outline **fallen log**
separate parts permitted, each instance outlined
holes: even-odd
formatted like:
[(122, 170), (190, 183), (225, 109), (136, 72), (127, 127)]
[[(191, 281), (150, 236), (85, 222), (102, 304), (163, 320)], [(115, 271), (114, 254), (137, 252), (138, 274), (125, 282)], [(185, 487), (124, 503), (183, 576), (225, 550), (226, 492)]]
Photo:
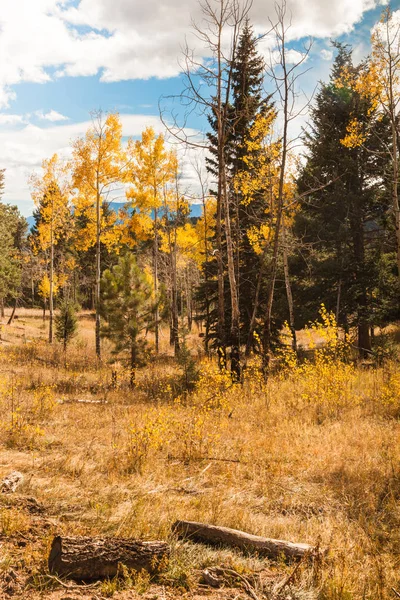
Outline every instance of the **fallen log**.
[(17, 489), (23, 482), (24, 478), (23, 474), (17, 471), (13, 471), (2, 480), (0, 484), (0, 489), (1, 493), (14, 493)]
[(195, 522), (185, 521), (177, 521), (173, 524), (172, 529), (179, 537), (214, 545), (222, 545), (234, 547), (249, 552), (256, 552), (257, 554), (271, 558), (277, 558), (282, 555), (288, 558), (301, 558), (308, 554), (312, 555), (318, 553), (318, 548), (305, 543), (293, 543), (289, 541), (279, 540), (262, 537), (254, 535), (238, 530)]
[(139, 571), (146, 570), (152, 573), (159, 571), (166, 567), (170, 548), (166, 542), (160, 541), (141, 541), (117, 538), (64, 537), (58, 536), (53, 540), (49, 556), (48, 565), (50, 573), (60, 576), (67, 576), (80, 581), (108, 578), (114, 577), (118, 571), (118, 566), (122, 564), (129, 568)]

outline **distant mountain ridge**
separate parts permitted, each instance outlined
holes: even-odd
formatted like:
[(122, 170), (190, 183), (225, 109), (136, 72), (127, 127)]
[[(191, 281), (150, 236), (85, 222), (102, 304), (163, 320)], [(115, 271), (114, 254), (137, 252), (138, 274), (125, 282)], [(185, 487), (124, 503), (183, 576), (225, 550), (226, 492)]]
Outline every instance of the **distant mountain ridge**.
[[(199, 218), (202, 214), (202, 204), (190, 204), (190, 217)], [(110, 202), (109, 206), (112, 210), (117, 211), (122, 207), (124, 203), (118, 202)], [(36, 222), (33, 215), (26, 218), (28, 225), (29, 232)]]

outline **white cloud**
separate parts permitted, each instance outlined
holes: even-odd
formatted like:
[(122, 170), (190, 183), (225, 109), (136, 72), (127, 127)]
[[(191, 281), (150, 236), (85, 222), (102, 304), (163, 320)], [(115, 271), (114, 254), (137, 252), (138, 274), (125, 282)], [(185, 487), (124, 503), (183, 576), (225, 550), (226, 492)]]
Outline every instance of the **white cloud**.
[(51, 110), (47, 113), (43, 113), (42, 111), (39, 111), (35, 114), (42, 120), (46, 120), (52, 122), (66, 121), (69, 118), (54, 110)]
[[(0, 74), (0, 106), (6, 106), (14, 99), (15, 91), (14, 86), (22, 81), (44, 83), (53, 77), (94, 75), (100, 72), (102, 81), (109, 82), (133, 78), (170, 77), (179, 74), (178, 55), (187, 34), (191, 45), (199, 47), (199, 42), (190, 32), (191, 18), (200, 23), (201, 18), (198, 0), (163, 0), (146, 0), (81, 0), (74, 6), (60, 0), (2, 0), (0, 18), (0, 55), (3, 59)], [(337, 0), (334, 11), (331, 5), (323, 0), (287, 0), (287, 6), (292, 15), (292, 26), (289, 32), (290, 39), (299, 39), (307, 34), (323, 38), (349, 32), (360, 19), (365, 11), (377, 5), (381, 0)], [(268, 18), (274, 19), (274, 0), (254, 0), (252, 8), (252, 19), (258, 32), (269, 29)]]
[[(305, 63), (308, 59), (308, 56), (306, 52), (301, 52), (297, 50), (293, 49), (287, 49), (285, 53), (285, 60), (287, 65), (295, 65), (301, 62)], [(280, 63), (280, 55), (279, 51), (275, 50), (264, 49), (259, 45), (260, 54), (264, 56), (267, 64), (272, 66), (276, 65)]]
[[(0, 165), (6, 169), (5, 190), (4, 201), (13, 204), (17, 202), (26, 216), (32, 212), (33, 202), (26, 199), (31, 197), (27, 181), (30, 174), (41, 167), (42, 160), (51, 156), (55, 153), (66, 159), (71, 155), (71, 142), (78, 137), (83, 136), (90, 125), (90, 121), (80, 123), (56, 124), (45, 127), (38, 126), (30, 123), (21, 128), (14, 128), (10, 134), (10, 128), (4, 129), (0, 127)], [(157, 132), (162, 132), (163, 128), (157, 116), (121, 114), (124, 135), (138, 137), (146, 126), (152, 125)]]
[[(99, 74), (104, 82), (153, 77), (165, 78), (177, 75), (180, 70), (178, 59), (187, 34), (189, 47), (197, 47), (198, 53), (206, 54), (199, 46), (200, 42), (190, 33), (191, 18), (200, 24), (201, 18), (198, 0), (99, 0), (76, 0), (73, 7), (71, 2), (58, 0), (1, 0), (0, 23), (0, 107), (6, 107), (13, 101), (18, 90), (17, 84), (24, 82), (45, 83), (53, 78), (69, 76), (87, 76)], [(24, 203), (25, 214), (29, 214), (32, 207), (27, 179), (32, 170), (40, 167), (42, 159), (56, 152), (68, 157), (70, 140), (84, 133), (90, 123), (66, 123), (67, 117), (53, 109), (33, 115), (16, 115), (0, 113), (0, 167), (6, 167), (6, 201)], [(327, 38), (350, 32), (366, 11), (378, 5), (381, 0), (336, 0), (335, 10), (324, 0), (287, 0), (288, 11), (292, 12), (292, 23), (288, 40), (293, 41), (309, 35), (319, 38)], [(269, 29), (269, 18), (274, 19), (275, 0), (253, 0), (251, 18), (257, 32), (262, 33)], [(161, 126), (157, 117), (137, 115), (121, 115), (125, 135), (138, 136), (148, 123), (160, 130)], [(32, 116), (48, 122), (40, 126), (27, 122)], [(299, 58), (298, 50), (290, 50), (292, 63)], [(189, 183), (192, 177), (186, 164), (184, 181)], [(265, 52), (274, 45), (270, 37), (265, 43)], [(328, 50), (321, 57), (327, 59)]]
[(8, 114), (0, 113), (0, 125), (14, 125), (20, 123), (24, 123), (25, 121), (23, 115), (12, 114)]
[(326, 49), (322, 49), (320, 53), (320, 55), (322, 58), (322, 59), (327, 61), (331, 61), (333, 57), (333, 51), (331, 50)]

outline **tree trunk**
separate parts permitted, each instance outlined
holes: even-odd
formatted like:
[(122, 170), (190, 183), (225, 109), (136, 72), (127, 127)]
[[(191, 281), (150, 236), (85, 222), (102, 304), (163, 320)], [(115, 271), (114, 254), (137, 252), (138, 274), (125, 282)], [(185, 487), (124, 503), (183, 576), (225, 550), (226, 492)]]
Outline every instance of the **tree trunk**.
[(342, 283), (341, 279), (339, 279), (337, 292), (336, 309), (335, 315), (336, 321), (336, 326), (339, 327), (340, 315), (341, 294)]
[(177, 276), (177, 260), (176, 262), (177, 254), (177, 233), (175, 227), (174, 238), (174, 242), (171, 249), (172, 253), (171, 255), (172, 263), (172, 320), (173, 336), (174, 354), (177, 358), (180, 349), (179, 334), (179, 326), (178, 303)]
[(155, 233), (154, 235), (153, 258), (153, 266), (154, 288), (154, 292), (156, 304), (154, 317), (155, 321), (155, 351), (157, 355), (159, 352), (159, 315), (157, 298), (158, 294), (158, 215), (156, 207), (154, 210), (154, 229)]
[(359, 353), (361, 358), (368, 358), (371, 352), (371, 345), (370, 328), (369, 323), (363, 320), (358, 323), (358, 343)]
[(223, 183), (222, 181), (225, 215), (225, 232), (227, 251), (228, 275), (230, 288), (231, 304), (231, 373), (233, 381), (239, 382), (241, 378), (240, 349), (239, 333), (240, 331), (240, 318), (238, 294), (236, 282), (235, 267), (231, 229), (230, 218), (230, 211), (228, 195), (226, 183), (225, 158), (223, 153), (222, 158), (222, 171)]
[(396, 244), (397, 267), (399, 280), (400, 280), (400, 211), (398, 193), (399, 162), (396, 124), (396, 117), (393, 113), (392, 120), (392, 134), (393, 156), (393, 173), (392, 196), (392, 203), (395, 220)]
[(49, 343), (52, 344), (53, 340), (53, 314), (54, 308), (53, 304), (54, 294), (54, 252), (53, 231), (51, 227), (50, 253), (50, 279), (49, 302)]
[(169, 342), (170, 346), (173, 347), (174, 345), (174, 335), (173, 316), (173, 297), (172, 290), (170, 296), (171, 308), (169, 318), (170, 335)]
[(95, 339), (96, 355), (99, 360), (101, 357), (100, 332), (100, 303), (101, 269), (101, 225), (100, 194), (98, 190), (96, 198), (96, 276), (95, 299)]
[(0, 302), (1, 318), (4, 318), (5, 316), (4, 302), (4, 298), (2, 298), (1, 297)]
[(136, 373), (137, 362), (136, 351), (136, 342), (133, 342), (131, 346), (131, 355), (130, 376), (130, 387), (133, 388), (135, 387)]
[(288, 541), (266, 538), (246, 533), (242, 531), (200, 523), (187, 521), (176, 521), (173, 525), (172, 529), (180, 537), (186, 538), (198, 542), (208, 543), (214, 545), (224, 545), (241, 549), (247, 552), (254, 552), (261, 556), (266, 556), (272, 558), (278, 558), (282, 555), (289, 559), (301, 558), (308, 554), (316, 554), (316, 548), (308, 544), (302, 543), (293, 543)]
[(247, 340), (246, 345), (245, 355), (246, 359), (250, 356), (250, 353), (253, 346), (253, 340), (255, 327), (260, 295), (262, 281), (264, 276), (266, 265), (267, 247), (265, 244), (262, 257), (259, 271), (257, 275), (257, 282), (254, 299), (251, 320), (250, 320), (248, 336)]
[(294, 352), (297, 352), (297, 342), (295, 326), (294, 308), (292, 290), (291, 286), (288, 256), (287, 242), (285, 224), (284, 226), (284, 219), (282, 222), (283, 246), (283, 260), (285, 283), (288, 304), (289, 316), (289, 327), (291, 332), (292, 338), (292, 348)]
[(35, 285), (34, 280), (33, 273), (32, 271), (31, 278), (31, 296), (32, 308), (34, 308), (35, 300)]
[[(218, 113), (217, 117), (218, 133), (218, 170), (219, 190), (224, 211), (225, 223), (225, 232), (227, 259), (228, 275), (231, 303), (231, 325), (230, 329), (231, 343), (231, 370), (232, 380), (236, 382), (240, 381), (241, 377), (240, 350), (240, 320), (239, 301), (235, 270), (235, 260), (233, 247), (230, 214), (230, 205), (227, 184), (226, 161), (225, 150), (226, 152), (226, 132), (227, 110), (229, 102), (231, 73), (232, 73), (232, 67), (230, 68), (226, 85), (224, 102), (222, 98), (222, 76), (224, 58), (223, 57), (221, 33), (222, 35), (222, 31), (220, 28), (218, 42)], [(235, 47), (232, 48), (232, 59), (235, 52)], [(235, 60), (232, 60), (232, 66)]]
[(17, 297), (14, 302), (14, 306), (13, 307), (12, 312), (7, 323), (7, 325), (11, 325), (14, 319), (17, 306), (17, 301), (18, 303)]
[(192, 328), (192, 300), (191, 287), (190, 276), (190, 272), (187, 268), (186, 273), (186, 287), (187, 309), (187, 317), (188, 331), (191, 332)]
[(275, 226), (274, 237), (273, 252), (270, 270), (270, 275), (267, 293), (266, 312), (263, 334), (263, 345), (262, 366), (264, 377), (268, 377), (271, 346), (271, 322), (274, 293), (278, 262), (280, 232), (282, 220), (284, 195), (284, 187), (288, 146), (289, 100), (289, 85), (286, 67), (285, 48), (285, 39), (282, 35), (282, 57), (283, 79), (283, 101), (284, 105), (283, 112), (283, 118), (282, 155), (280, 167), (276, 222)]
[(169, 546), (166, 542), (158, 541), (152, 541), (144, 542), (127, 539), (113, 538), (67, 537), (57, 536), (53, 540), (48, 562), (49, 572), (61, 576), (68, 576), (76, 580), (81, 581), (115, 577), (121, 564), (139, 572), (144, 569), (150, 572), (156, 572), (165, 568), (169, 554)]
[(202, 200), (203, 202), (204, 232), (204, 240), (205, 256), (204, 269), (205, 291), (205, 307), (206, 311), (205, 334), (205, 351), (208, 356), (209, 352), (209, 343), (210, 321), (210, 307), (209, 294), (208, 283), (209, 279), (208, 274), (208, 263), (209, 259), (208, 246), (208, 240), (207, 236), (208, 228), (206, 206), (206, 202), (204, 192), (203, 194)]
[(350, 225), (353, 244), (355, 277), (356, 287), (357, 312), (358, 346), (360, 358), (366, 358), (371, 350), (371, 344), (368, 319), (370, 311), (369, 307), (367, 291), (367, 275), (365, 261), (365, 218), (366, 220), (365, 209), (361, 204), (362, 190), (361, 191), (362, 183), (358, 180), (352, 194), (353, 198), (352, 209), (350, 213)]

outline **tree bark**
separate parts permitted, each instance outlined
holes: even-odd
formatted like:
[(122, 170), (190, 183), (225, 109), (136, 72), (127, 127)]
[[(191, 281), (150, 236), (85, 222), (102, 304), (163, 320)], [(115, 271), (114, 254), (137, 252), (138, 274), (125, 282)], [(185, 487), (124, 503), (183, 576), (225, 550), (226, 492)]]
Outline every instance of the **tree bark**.
[(282, 555), (288, 558), (301, 558), (307, 554), (316, 554), (316, 548), (308, 544), (302, 543), (293, 543), (288, 541), (272, 539), (253, 535), (238, 530), (195, 522), (185, 521), (176, 521), (173, 525), (172, 529), (179, 537), (188, 538), (194, 541), (208, 543), (214, 545), (225, 545), (238, 548), (247, 552), (250, 551), (255, 552), (260, 555), (272, 558), (277, 558)]
[[(227, 111), (230, 92), (232, 67), (230, 68), (226, 85), (224, 102), (222, 96), (223, 64), (224, 61), (222, 47), (222, 25), (223, 21), (221, 17), (218, 35), (217, 53), (218, 59), (218, 64), (217, 107), (218, 111), (217, 118), (218, 150), (218, 190), (224, 211), (225, 224), (224, 224), (226, 245), (228, 278), (230, 291), (231, 309), (231, 325), (230, 329), (231, 343), (231, 373), (233, 381), (238, 382), (241, 378), (240, 349), (240, 317), (239, 302), (235, 270), (235, 261), (233, 247), (230, 216), (230, 205), (227, 187), (226, 159), (225, 155), (226, 149), (226, 133)], [(232, 51), (232, 64), (234, 64), (233, 58), (235, 54), (236, 32), (233, 37), (234, 41)]]
[(131, 355), (130, 376), (130, 387), (133, 388), (135, 387), (136, 377), (137, 358), (136, 353), (136, 341), (133, 341), (131, 347)]
[(35, 284), (33, 275), (33, 271), (31, 274), (31, 296), (32, 308), (34, 308), (35, 300)]
[(226, 182), (225, 157), (223, 152), (221, 157), (222, 163), (222, 175), (223, 179), (222, 184), (224, 202), (225, 216), (225, 233), (227, 252), (228, 278), (229, 279), (231, 302), (231, 328), (230, 332), (231, 336), (231, 373), (233, 381), (239, 382), (241, 378), (240, 347), (239, 335), (240, 329), (240, 319), (239, 304), (236, 280), (235, 271), (235, 267), (232, 238), (230, 218), (230, 209)]
[(289, 314), (289, 327), (291, 332), (292, 338), (292, 348), (294, 352), (297, 352), (297, 340), (295, 326), (294, 306), (293, 299), (292, 289), (291, 285), (290, 276), (288, 254), (286, 232), (285, 224), (284, 223), (284, 219), (282, 219), (283, 250), (283, 260), (285, 283)]
[[(101, 269), (101, 222), (100, 199), (100, 193), (98, 189), (96, 197), (96, 275), (95, 298), (95, 337), (96, 355), (99, 360), (101, 357), (100, 332), (100, 303)], [(100, 186), (97, 182), (97, 188)]]
[[(393, 174), (392, 185), (392, 204), (395, 222), (396, 244), (396, 252), (398, 276), (400, 282), (400, 210), (398, 192), (399, 162), (399, 137), (397, 128), (398, 116), (396, 113), (396, 107), (398, 100), (396, 100), (396, 81), (398, 77), (399, 56), (392, 54), (392, 45), (389, 43), (387, 56), (388, 64), (388, 84), (389, 116), (391, 125), (392, 141), (392, 170)], [(391, 15), (390, 8), (386, 20), (386, 41), (389, 41), (391, 36), (389, 23)]]
[[(155, 299), (156, 303), (154, 319), (155, 331), (155, 351), (157, 355), (159, 352), (159, 315), (157, 298), (158, 292), (158, 217), (157, 210), (155, 207), (154, 212), (154, 229), (155, 233), (154, 235), (153, 258), (153, 266), (154, 288)], [(156, 192), (155, 195), (156, 198)]]
[(272, 310), (278, 262), (280, 235), (282, 220), (284, 196), (284, 185), (285, 181), (288, 146), (289, 104), (289, 98), (290, 86), (288, 78), (286, 60), (285, 37), (285, 32), (283, 20), (284, 16), (282, 14), (279, 24), (281, 27), (281, 65), (283, 72), (283, 89), (282, 93), (283, 101), (283, 122), (282, 151), (280, 167), (278, 195), (277, 200), (277, 209), (272, 258), (271, 262), (269, 283), (267, 291), (266, 314), (263, 331), (263, 343), (262, 365), (264, 377), (268, 376), (271, 347), (271, 326)]
[(145, 542), (127, 539), (113, 538), (66, 537), (57, 536), (53, 540), (48, 562), (49, 572), (61, 576), (68, 576), (76, 580), (90, 580), (114, 577), (117, 573), (119, 565), (122, 564), (129, 568), (139, 571), (144, 569), (150, 572), (155, 572), (165, 568), (169, 554), (169, 546), (166, 542), (158, 541), (151, 541)]
[(17, 297), (14, 302), (14, 305), (11, 314), (7, 323), (7, 325), (11, 325), (14, 319), (17, 306), (17, 301), (18, 303)]
[(187, 319), (188, 329), (190, 333), (192, 329), (192, 319), (193, 321), (192, 312), (192, 299), (191, 286), (190, 269), (186, 269), (185, 278), (186, 288), (187, 310)]
[(49, 343), (52, 344), (53, 340), (53, 324), (54, 302), (54, 250), (53, 229), (53, 225), (51, 225), (51, 230), (50, 253), (50, 279), (49, 302)]
[(205, 291), (205, 307), (206, 311), (205, 332), (205, 351), (208, 356), (209, 353), (209, 342), (210, 320), (210, 305), (208, 283), (209, 283), (208, 270), (209, 253), (208, 252), (208, 236), (207, 238), (208, 228), (206, 206), (205, 194), (203, 192), (202, 199), (203, 206), (204, 224), (204, 243), (205, 253), (204, 260), (205, 258), (204, 267)]
[(175, 225), (174, 239), (170, 252), (172, 263), (172, 322), (173, 336), (174, 354), (176, 358), (180, 351), (179, 328), (178, 301), (177, 276), (177, 231)]

